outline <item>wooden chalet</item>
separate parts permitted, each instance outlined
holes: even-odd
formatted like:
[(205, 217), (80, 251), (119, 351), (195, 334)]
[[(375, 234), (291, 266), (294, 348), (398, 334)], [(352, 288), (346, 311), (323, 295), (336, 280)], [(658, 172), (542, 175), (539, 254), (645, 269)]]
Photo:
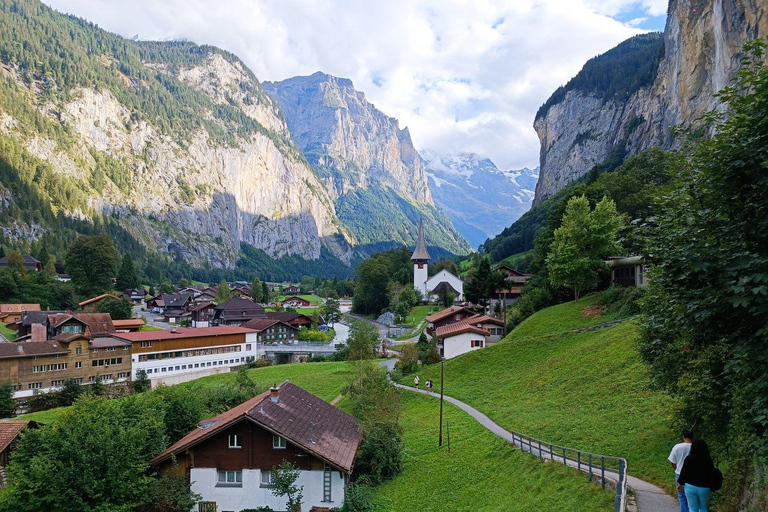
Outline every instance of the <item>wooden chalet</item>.
[(453, 306), (428, 316), (425, 319), (427, 326), (426, 330), (429, 335), (434, 336), (437, 328), (450, 324), (458, 322), (476, 314), (465, 307), (457, 306)]
[(212, 325), (224, 325), (239, 326), (252, 319), (257, 318), (263, 318), (265, 313), (265, 307), (246, 298), (234, 298), (220, 305), (216, 306), (213, 318), (211, 319)]
[(300, 329), (278, 319), (270, 318), (256, 318), (244, 323), (242, 327), (252, 329), (258, 332), (258, 343), (272, 343), (289, 342), (296, 339), (299, 330)]
[(24, 315), (29, 312), (35, 311), (39, 312), (41, 309), (39, 304), (2, 304), (0, 307), (0, 319), (5, 325), (9, 325), (21, 320)]
[(362, 431), (354, 418), (292, 383), (287, 381), (214, 418), (201, 421), (194, 430), (150, 462), (160, 472), (186, 476), (192, 491), (202, 496), (202, 509), (233, 511), (269, 507), (275, 510), (287, 510), (287, 500), (272, 493), (273, 469), (285, 460), (294, 464), (300, 470), (296, 485), (303, 487), (302, 511), (317, 508), (341, 508), (345, 491), (362, 437)]
[(296, 308), (301, 307), (309, 307), (312, 305), (311, 302), (298, 296), (290, 296), (292, 297), (287, 297), (281, 302), (283, 306), (288, 307), (292, 307)]
[(209, 327), (215, 312), (216, 305), (211, 301), (202, 301), (190, 309), (191, 321), (191, 326), (196, 328), (201, 327)]
[[(41, 262), (33, 257), (29, 255), (23, 255), (24, 266), (27, 271), (43, 271), (43, 266)], [(9, 256), (4, 256), (0, 258), (0, 268), (3, 268), (9, 266)]]

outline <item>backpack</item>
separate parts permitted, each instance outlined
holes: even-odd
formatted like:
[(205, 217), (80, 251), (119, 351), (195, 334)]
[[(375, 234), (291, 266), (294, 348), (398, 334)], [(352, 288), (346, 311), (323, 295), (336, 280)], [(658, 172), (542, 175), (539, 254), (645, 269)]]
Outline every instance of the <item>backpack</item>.
[(712, 491), (716, 491), (721, 490), (724, 478), (722, 472), (716, 467), (712, 471), (711, 484), (710, 488)]

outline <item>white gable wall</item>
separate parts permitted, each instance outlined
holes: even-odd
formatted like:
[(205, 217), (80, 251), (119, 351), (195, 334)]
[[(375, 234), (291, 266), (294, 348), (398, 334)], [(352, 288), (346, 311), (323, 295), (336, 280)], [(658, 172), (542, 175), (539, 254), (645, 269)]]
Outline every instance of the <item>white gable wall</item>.
[(459, 292), (457, 300), (462, 301), (463, 299), (463, 280), (444, 269), (442, 270), (426, 281), (425, 290), (433, 290), (443, 283), (447, 283), (452, 287)]
[[(443, 356), (447, 359), (449, 359), (474, 350), (478, 350), (485, 347), (486, 343), (485, 335), (483, 335), (471, 332), (467, 332), (447, 337), (443, 339)], [(482, 340), (482, 347), (472, 347), (472, 340)]]

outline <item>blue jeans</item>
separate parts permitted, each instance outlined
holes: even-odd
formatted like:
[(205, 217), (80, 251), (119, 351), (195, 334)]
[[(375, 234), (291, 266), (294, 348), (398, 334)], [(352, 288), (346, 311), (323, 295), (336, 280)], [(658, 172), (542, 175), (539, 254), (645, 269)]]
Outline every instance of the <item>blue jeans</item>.
[[(681, 512), (689, 512), (688, 504), (685, 493), (684, 491), (678, 491), (677, 493), (679, 501), (680, 507)], [(678, 482), (679, 475), (675, 474), (675, 483), (677, 486)]]
[(710, 499), (710, 495), (711, 493), (710, 488), (694, 486), (686, 483), (684, 487), (685, 494), (688, 502), (690, 512), (708, 512), (708, 506)]

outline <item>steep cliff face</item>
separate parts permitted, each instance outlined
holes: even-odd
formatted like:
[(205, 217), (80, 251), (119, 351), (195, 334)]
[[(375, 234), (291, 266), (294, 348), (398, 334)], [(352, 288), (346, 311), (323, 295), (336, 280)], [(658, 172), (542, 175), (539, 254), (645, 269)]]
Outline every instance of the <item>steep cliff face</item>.
[(524, 169), (504, 172), (500, 171), (492, 161), (475, 154), (442, 155), (430, 150), (419, 150), (425, 160), (431, 193), (438, 206), (443, 209), (461, 234), (476, 248), (499, 233), (530, 209), (539, 170)]
[[(613, 154), (617, 156), (630, 155), (651, 147), (674, 148), (676, 143), (670, 128), (679, 124), (693, 125), (698, 117), (705, 112), (718, 107), (714, 94), (728, 84), (739, 64), (741, 47), (745, 41), (768, 35), (768, 3), (761, 0), (671, 0), (666, 29), (658, 44), (664, 56), (656, 62), (650, 46), (631, 49), (655, 66), (651, 83), (630, 84), (627, 96), (606, 97), (583, 85), (591, 68), (609, 60), (612, 52), (628, 45), (631, 40), (589, 62), (571, 83), (557, 91), (537, 115), (534, 125), (541, 141), (540, 172), (534, 204), (551, 195), (581, 176)], [(648, 70), (641, 66), (638, 73)]]
[(264, 89), (280, 106), (285, 115), (291, 135), (323, 181), (329, 194), (335, 201), (339, 217), (358, 243), (373, 245), (390, 242), (410, 244), (414, 242), (419, 215), (425, 216), (425, 229), (428, 242), (456, 253), (468, 251), (469, 247), (447, 218), (435, 208), (423, 161), (414, 147), (407, 128), (400, 129), (397, 120), (386, 115), (369, 103), (362, 92), (355, 90), (351, 81), (318, 72), (308, 77), (295, 77), (276, 83), (264, 82)]

